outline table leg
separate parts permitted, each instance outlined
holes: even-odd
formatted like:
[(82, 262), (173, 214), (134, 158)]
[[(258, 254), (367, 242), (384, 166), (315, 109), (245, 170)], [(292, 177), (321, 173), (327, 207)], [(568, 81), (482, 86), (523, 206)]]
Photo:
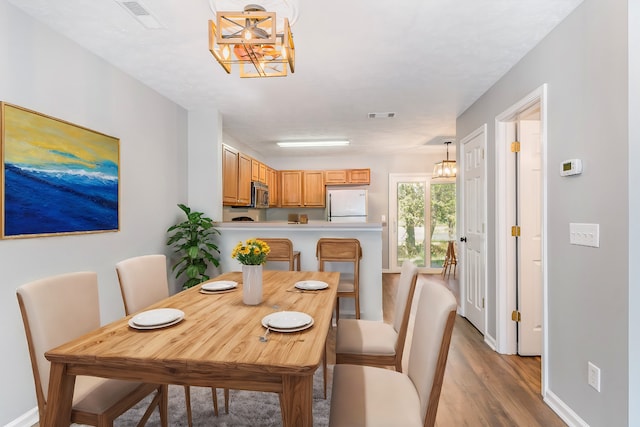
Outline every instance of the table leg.
[(71, 417), (73, 393), (75, 384), (75, 375), (66, 375), (66, 365), (59, 363), (51, 363), (46, 415), (43, 423), (43, 427), (68, 427), (71, 423)]
[(282, 415), (283, 427), (313, 427), (313, 421), (312, 405), (313, 401), (313, 375), (308, 375), (304, 376), (283, 376), (283, 391), (280, 397), (280, 402)]

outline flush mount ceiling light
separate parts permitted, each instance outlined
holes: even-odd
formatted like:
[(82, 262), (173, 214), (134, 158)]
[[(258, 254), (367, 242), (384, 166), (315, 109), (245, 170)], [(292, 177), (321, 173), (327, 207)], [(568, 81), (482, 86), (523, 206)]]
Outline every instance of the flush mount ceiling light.
[(209, 50), (227, 73), (231, 75), (232, 65), (237, 65), (239, 69), (239, 74), (241, 78), (260, 77), (271, 77), (286, 76), (289, 68), (291, 73), (295, 73), (295, 48), (288, 18), (281, 19), (282, 27), (278, 29), (276, 12), (267, 12), (263, 6), (256, 4), (251, 4), (244, 7), (242, 12), (232, 12), (216, 11), (216, 21), (209, 20)]
[(319, 147), (340, 146), (344, 146), (349, 145), (350, 142), (347, 140), (338, 140), (334, 141), (307, 141), (285, 142), (277, 142), (277, 146), (284, 148), (289, 148), (312, 147)]
[(432, 175), (432, 179), (443, 178), (455, 178), (457, 173), (456, 162), (455, 160), (449, 160), (448, 146), (452, 141), (448, 141), (444, 143), (447, 148), (446, 160), (444, 160), (435, 164)]

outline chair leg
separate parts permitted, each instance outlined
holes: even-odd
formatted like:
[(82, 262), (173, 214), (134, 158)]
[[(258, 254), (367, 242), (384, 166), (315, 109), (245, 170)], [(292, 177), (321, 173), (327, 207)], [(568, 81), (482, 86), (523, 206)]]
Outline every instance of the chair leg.
[(187, 416), (188, 424), (189, 427), (192, 427), (192, 414), (190, 398), (190, 386), (184, 386)]
[[(167, 391), (168, 387), (166, 386), (160, 386), (157, 391), (151, 402), (136, 427), (144, 427), (157, 406), (160, 412), (161, 422), (164, 419), (164, 424), (162, 425), (166, 427), (166, 421)], [(164, 406), (164, 418), (163, 417), (163, 404)]]
[(217, 417), (219, 413), (218, 407), (217, 392), (216, 388), (211, 386), (213, 404), (214, 408), (214, 415)]
[(230, 413), (229, 412), (229, 390), (228, 388), (224, 388), (224, 392), (225, 410), (226, 414)]

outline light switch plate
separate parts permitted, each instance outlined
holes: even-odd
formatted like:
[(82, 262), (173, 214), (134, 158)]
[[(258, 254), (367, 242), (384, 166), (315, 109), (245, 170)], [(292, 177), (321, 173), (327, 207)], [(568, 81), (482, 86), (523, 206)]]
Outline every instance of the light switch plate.
[(575, 223), (570, 223), (570, 244), (593, 247), (599, 247), (599, 224)]

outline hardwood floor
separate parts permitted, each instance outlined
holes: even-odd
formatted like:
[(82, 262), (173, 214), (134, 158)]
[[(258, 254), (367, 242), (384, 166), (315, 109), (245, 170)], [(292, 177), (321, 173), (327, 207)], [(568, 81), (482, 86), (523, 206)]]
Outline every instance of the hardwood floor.
[[(505, 427), (524, 426), (531, 427), (538, 426), (553, 427), (566, 425), (542, 400), (540, 378), (540, 358), (501, 355), (495, 352), (484, 343), (482, 335), (465, 318), (458, 316), (454, 329), (436, 421), (436, 427), (480, 426)], [(383, 309), (385, 321), (390, 322), (393, 315), (393, 306), (398, 274), (383, 274)], [(418, 287), (426, 281), (435, 281), (449, 288), (459, 300), (458, 281), (453, 279), (444, 279), (439, 275), (419, 275)], [(334, 346), (334, 327), (329, 339), (328, 363), (335, 363)]]

